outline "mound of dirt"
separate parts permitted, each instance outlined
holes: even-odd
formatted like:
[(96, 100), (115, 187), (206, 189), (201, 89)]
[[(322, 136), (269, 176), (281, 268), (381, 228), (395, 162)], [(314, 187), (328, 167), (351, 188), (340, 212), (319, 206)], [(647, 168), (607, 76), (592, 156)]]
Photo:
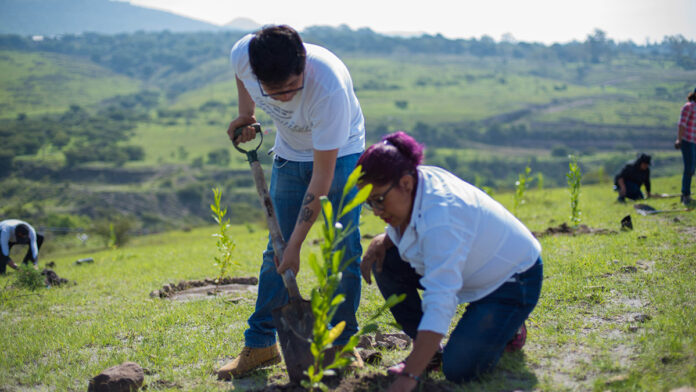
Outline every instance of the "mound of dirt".
[[(394, 379), (394, 376), (385, 374), (380, 372), (374, 372), (369, 374), (359, 375), (352, 374), (341, 378), (337, 377), (333, 377), (324, 380), (329, 389), (336, 392), (371, 391), (379, 391), (387, 389)], [(419, 385), (418, 390), (433, 392), (447, 392), (452, 390), (453, 385), (446, 381), (437, 381), (424, 376)], [(273, 384), (253, 391), (257, 392), (298, 392), (307, 390), (295, 384), (288, 383), (283, 385)]]
[(69, 283), (67, 279), (59, 277), (56, 272), (49, 268), (45, 268), (41, 271), (41, 275), (45, 276), (45, 281), (46, 285), (51, 286), (58, 286)]
[(187, 280), (176, 283), (165, 284), (160, 290), (155, 290), (150, 293), (150, 297), (157, 298), (166, 298), (180, 300), (193, 299), (198, 297), (213, 296), (220, 294), (255, 292), (258, 281), (258, 277), (225, 277), (219, 281), (216, 279), (208, 278), (201, 280)]
[(538, 238), (549, 235), (568, 235), (591, 234), (616, 234), (617, 232), (613, 230), (598, 228), (591, 228), (586, 225), (582, 224), (575, 227), (571, 227), (565, 222), (560, 225), (556, 227), (549, 227), (545, 230), (541, 232), (532, 232), (533, 235)]

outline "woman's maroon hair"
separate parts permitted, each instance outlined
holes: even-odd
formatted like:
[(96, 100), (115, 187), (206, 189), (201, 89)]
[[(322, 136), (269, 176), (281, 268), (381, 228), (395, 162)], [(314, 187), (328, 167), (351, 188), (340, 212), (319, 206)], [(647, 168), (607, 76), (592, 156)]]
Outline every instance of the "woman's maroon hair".
[(382, 137), (382, 141), (371, 146), (362, 154), (358, 161), (358, 165), (362, 166), (363, 175), (360, 180), (360, 183), (369, 183), (375, 185), (383, 185), (396, 182), (405, 174), (410, 173), (415, 174), (417, 166), (423, 162), (423, 156), (424, 146), (403, 131), (399, 131)]

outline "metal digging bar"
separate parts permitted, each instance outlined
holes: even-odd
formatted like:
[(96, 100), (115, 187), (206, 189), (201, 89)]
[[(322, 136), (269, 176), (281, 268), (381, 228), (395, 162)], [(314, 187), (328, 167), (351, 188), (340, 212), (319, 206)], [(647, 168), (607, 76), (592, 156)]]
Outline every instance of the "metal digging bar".
[[(291, 381), (298, 384), (305, 377), (304, 373), (313, 362), (310, 346), (312, 337), (314, 320), (311, 303), (301, 297), (293, 271), (289, 269), (282, 274), (283, 282), (288, 291), (289, 299), (287, 304), (273, 310), (272, 314), (289, 377)], [(263, 134), (259, 123), (250, 124), (261, 137), (258, 145), (254, 149), (246, 150), (239, 147), (237, 143), (233, 141), (234, 147), (242, 153), (246, 154), (269, 229), (273, 247), (276, 256), (280, 263), (286, 245), (281, 232), (258, 157), (257, 152), (263, 142)], [(243, 127), (235, 130), (233, 136), (234, 140), (242, 133)]]

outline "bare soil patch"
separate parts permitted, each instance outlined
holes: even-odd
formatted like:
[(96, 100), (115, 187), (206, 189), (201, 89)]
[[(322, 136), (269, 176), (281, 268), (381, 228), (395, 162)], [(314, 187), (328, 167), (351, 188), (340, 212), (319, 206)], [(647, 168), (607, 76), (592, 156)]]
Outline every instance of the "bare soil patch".
[(161, 289), (152, 291), (149, 297), (158, 298), (167, 298), (173, 300), (183, 301), (223, 295), (251, 293), (256, 293), (257, 290), (258, 278), (254, 277), (226, 277), (219, 281), (216, 279), (208, 278), (201, 280), (187, 280), (176, 283), (165, 284)]
[(538, 238), (549, 235), (567, 235), (596, 234), (616, 234), (618, 231), (601, 228), (591, 228), (586, 225), (582, 224), (574, 227), (570, 226), (564, 221), (562, 224), (556, 227), (549, 227), (543, 231), (537, 232), (532, 232), (534, 236)]

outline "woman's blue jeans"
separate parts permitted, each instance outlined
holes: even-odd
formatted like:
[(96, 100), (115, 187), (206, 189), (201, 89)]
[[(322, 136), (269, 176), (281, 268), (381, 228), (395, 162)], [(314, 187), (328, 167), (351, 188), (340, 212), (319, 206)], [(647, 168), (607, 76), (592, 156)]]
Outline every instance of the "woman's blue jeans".
[[(271, 346), (276, 343), (276, 331), (270, 311), (286, 304), (288, 300), (288, 294), (281, 277), (276, 270), (272, 243), (269, 235), (268, 245), (264, 252), (259, 277), (258, 293), (255, 310), (248, 320), (249, 327), (244, 334), (246, 347), (259, 348)], [(306, 191), (312, 176), (313, 162), (296, 162), (283, 159), (276, 156), (274, 160), (269, 191), (284, 239), (289, 239), (295, 226)], [(357, 229), (340, 245), (345, 247), (344, 260), (354, 259), (343, 272), (339, 293), (345, 294), (345, 300), (338, 309), (331, 324), (334, 325), (341, 321), (347, 322), (344, 331), (334, 344), (345, 344), (358, 328), (355, 314), (359, 304), (361, 287), (359, 263), (362, 251), (358, 226), (361, 207), (358, 207), (341, 219), (344, 228), (350, 226)], [(356, 165), (360, 154), (354, 154), (337, 159), (332, 185), (328, 197), (337, 209), (347, 179)], [(354, 189), (346, 198), (350, 199), (356, 195), (358, 189)], [(309, 266), (302, 263), (305, 273), (311, 273)]]
[(681, 150), (683, 158), (684, 168), (682, 182), (682, 189), (681, 191), (682, 195), (689, 196), (691, 195), (691, 184), (692, 178), (696, 170), (696, 143), (692, 143), (685, 140), (681, 140)]
[[(489, 295), (468, 305), (462, 317), (450, 335), (443, 352), (442, 370), (448, 380), (458, 382), (471, 380), (490, 370), (496, 365), (503, 353), (506, 346), (537, 304), (542, 286), (543, 265), (540, 257), (535, 264), (528, 270), (515, 276)], [(401, 259), (395, 246), (387, 251), (381, 273), (373, 272), (382, 295), (386, 298), (393, 294), (405, 293), (407, 297), (403, 302), (391, 308), (391, 312), (406, 334), (415, 340), (417, 333), (417, 329), (423, 314), (418, 290), (423, 288), (418, 281), (422, 277), (406, 262)]]

